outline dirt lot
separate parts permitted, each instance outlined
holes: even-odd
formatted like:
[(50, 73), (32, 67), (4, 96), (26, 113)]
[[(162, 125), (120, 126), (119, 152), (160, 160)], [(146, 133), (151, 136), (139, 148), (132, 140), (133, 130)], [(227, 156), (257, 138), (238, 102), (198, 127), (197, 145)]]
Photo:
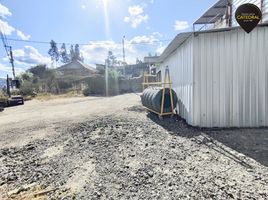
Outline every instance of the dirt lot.
[(190, 127), (178, 118), (167, 118), (160, 120), (154, 114), (149, 114), (141, 107), (139, 96), (135, 94), (125, 95), (107, 98), (100, 98), (96, 97), (59, 99), (44, 102), (34, 101), (27, 102), (24, 106), (8, 108), (0, 114), (0, 199), (117, 199), (243, 199), (268, 199), (268, 129), (237, 129), (215, 130), (202, 130)]

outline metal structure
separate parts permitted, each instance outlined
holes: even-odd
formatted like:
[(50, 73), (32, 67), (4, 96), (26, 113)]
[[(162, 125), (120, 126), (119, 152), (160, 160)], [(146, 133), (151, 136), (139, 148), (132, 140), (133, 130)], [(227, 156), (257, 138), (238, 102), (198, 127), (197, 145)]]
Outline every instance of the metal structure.
[(225, 16), (226, 21), (230, 27), (231, 25), (231, 20), (230, 22), (232, 12), (230, 9), (231, 7), (232, 9), (230, 0), (220, 0), (216, 3), (210, 8), (198, 19), (194, 22), (193, 27), (194, 32), (195, 30), (196, 25), (202, 25), (201, 29), (207, 25), (211, 24), (215, 24), (217, 21)]
[(160, 64), (158, 71), (164, 72), (166, 65), (170, 66), (171, 77), (173, 84), (173, 88), (176, 93), (179, 100), (177, 107), (178, 114), (190, 124), (194, 126), (207, 127), (255, 127), (268, 126), (268, 60), (268, 55), (267, 51), (268, 47), (268, 24), (265, 23), (258, 26), (249, 34), (245, 33), (241, 28), (237, 27), (221, 29), (215, 29), (199, 32), (179, 34), (161, 55), (159, 60)]
[(148, 74), (145, 70), (143, 77), (143, 84), (142, 82), (143, 88), (143, 92), (145, 89), (145, 88), (150, 86), (151, 85), (161, 85), (161, 82), (154, 82), (150, 83), (149, 78), (152, 77), (156, 77), (156, 75), (154, 75)]
[[(155, 113), (161, 118), (162, 116), (175, 114), (175, 109), (177, 101), (177, 98), (175, 93), (172, 89), (171, 84), (170, 74), (168, 66), (166, 66), (165, 71), (164, 81), (162, 82), (152, 82), (150, 83), (148, 79), (148, 74), (147, 77), (145, 73), (143, 86), (150, 86), (150, 87), (146, 89), (143, 93), (141, 97), (143, 105), (151, 112)], [(162, 87), (156, 88), (156, 86), (160, 86), (158, 85), (162, 85)], [(167, 108), (165, 108), (165, 105), (168, 105)], [(167, 101), (167, 97), (168, 95), (169, 99)], [(158, 102), (160, 102), (160, 106), (159, 107)], [(168, 86), (168, 88), (165, 87)]]
[[(199, 18), (194, 22), (193, 27), (193, 31), (206, 29), (217, 28), (222, 28), (238, 26), (238, 25), (235, 18), (235, 12), (237, 8), (241, 5), (246, 3), (250, 3), (254, 4), (260, 8), (263, 14), (263, 17), (261, 23), (268, 22), (268, 0), (220, 0), (217, 2), (210, 8)], [(195, 28), (200, 25), (199, 29)]]

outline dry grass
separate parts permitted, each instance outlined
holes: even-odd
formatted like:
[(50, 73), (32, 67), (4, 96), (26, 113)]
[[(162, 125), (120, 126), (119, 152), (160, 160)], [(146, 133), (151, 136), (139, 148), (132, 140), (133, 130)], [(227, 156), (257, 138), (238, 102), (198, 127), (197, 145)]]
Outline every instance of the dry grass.
[(40, 195), (36, 195), (43, 191), (40, 187), (30, 188), (27, 190), (22, 192), (14, 193), (13, 195), (12, 191), (8, 191), (8, 187), (7, 186), (5, 187), (1, 187), (0, 190), (0, 199), (3, 200), (44, 200), (48, 199), (47, 195), (45, 194)]
[(2, 93), (0, 91), (0, 102), (7, 102), (8, 99), (7, 96), (6, 96)]
[(2, 98), (6, 98), (6, 94), (5, 96), (4, 94), (0, 89), (0, 100)]
[(40, 101), (47, 101), (55, 99), (64, 98), (77, 97), (81, 97), (85, 96), (80, 92), (72, 91), (64, 94), (56, 95), (49, 93), (42, 93), (36, 94), (38, 95), (34, 98)]

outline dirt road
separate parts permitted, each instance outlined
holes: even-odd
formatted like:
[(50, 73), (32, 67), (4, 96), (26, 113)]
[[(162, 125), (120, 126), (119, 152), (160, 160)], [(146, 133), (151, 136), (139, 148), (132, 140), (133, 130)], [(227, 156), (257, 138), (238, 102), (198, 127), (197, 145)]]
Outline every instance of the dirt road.
[(90, 119), (93, 119), (98, 116), (112, 115), (123, 110), (125, 108), (137, 104), (139, 100), (138, 95), (134, 94), (129, 95), (125, 95), (108, 98), (102, 97), (87, 97), (65, 98), (41, 102), (36, 100), (26, 102), (24, 106), (6, 108), (4, 112), (0, 113), (0, 125), (1, 129), (0, 146), (4, 147), (13, 146), (22, 146), (35, 139), (41, 139), (50, 135), (58, 134), (57, 133), (56, 129), (67, 126), (71, 123), (83, 121)]
[(25, 106), (9, 108), (0, 114), (0, 199), (268, 199), (268, 129), (199, 130), (188, 126), (181, 120), (176, 118), (167, 118), (161, 121), (154, 115), (148, 113), (141, 107), (139, 96), (135, 94), (125, 95), (107, 98), (78, 98), (60, 99), (43, 102), (34, 101), (26, 102)]

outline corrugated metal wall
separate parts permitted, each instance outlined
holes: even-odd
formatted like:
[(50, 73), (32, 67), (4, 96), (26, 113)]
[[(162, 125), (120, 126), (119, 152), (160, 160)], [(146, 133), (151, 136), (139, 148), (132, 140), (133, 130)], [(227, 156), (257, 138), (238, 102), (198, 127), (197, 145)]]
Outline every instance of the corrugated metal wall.
[(262, 0), (233, 0), (232, 7), (233, 14), (231, 15), (233, 16), (232, 19), (232, 23), (233, 25), (231, 26), (236, 26), (238, 25), (235, 18), (235, 13), (237, 8), (241, 5), (247, 3), (251, 3), (257, 5), (263, 12), (263, 20), (262, 20), (263, 22), (268, 21), (268, 0), (263, 0), (263, 4), (263, 8), (261, 8), (261, 2)]
[[(263, 126), (268, 126), (268, 34), (268, 27), (258, 27), (254, 30), (249, 35), (240, 29), (236, 29), (225, 32), (202, 33), (194, 38), (193, 50), (194, 68), (193, 74), (194, 78), (193, 101), (193, 121), (192, 125), (206, 127), (240, 127)], [(173, 77), (184, 77), (185, 73), (179, 75), (177, 71), (172, 71)], [(189, 55), (184, 55), (187, 59)]]
[(178, 49), (162, 63), (161, 68), (162, 80), (164, 79), (165, 71), (165, 66), (169, 66), (172, 84), (175, 91), (178, 97), (179, 101), (178, 106), (181, 109), (178, 109), (179, 115), (186, 119), (188, 123), (192, 124), (193, 108), (193, 54), (193, 50), (192, 46), (193, 42), (191, 37), (182, 45)]
[(263, 3), (263, 22), (268, 22), (268, 0), (264, 0)]

